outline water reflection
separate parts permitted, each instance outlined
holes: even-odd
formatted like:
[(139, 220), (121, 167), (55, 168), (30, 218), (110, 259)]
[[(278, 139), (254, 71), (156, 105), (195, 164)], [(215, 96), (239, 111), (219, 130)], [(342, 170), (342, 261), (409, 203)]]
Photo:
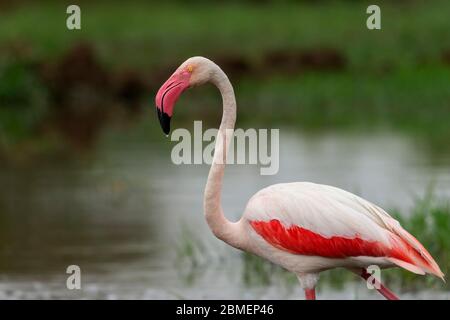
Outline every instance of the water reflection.
[[(80, 162), (39, 164), (30, 169), (0, 170), (2, 191), (0, 198), (0, 298), (142, 298), (147, 299), (170, 298), (297, 298), (303, 296), (292, 277), (274, 274), (270, 268), (258, 272), (259, 265), (213, 238), (202, 217), (202, 194), (209, 166), (176, 166), (170, 163), (170, 148), (146, 139), (106, 137), (92, 159)], [(280, 130), (280, 170), (277, 176), (259, 176), (259, 167), (234, 165), (227, 168), (223, 200), (225, 210), (230, 219), (238, 219), (247, 201), (254, 192), (272, 183), (304, 180), (335, 185), (357, 193), (387, 208), (402, 208), (406, 213), (416, 197), (423, 194), (430, 183), (434, 184), (437, 197), (450, 199), (450, 159), (429, 159), (413, 140), (392, 134), (353, 135), (337, 134), (312, 135), (286, 130)], [(376, 294), (368, 292), (362, 284), (350, 284), (346, 289), (323, 292), (321, 298), (379, 298)], [(71, 264), (81, 265), (83, 289), (78, 292), (65, 289), (65, 268)], [(432, 294), (439, 298), (449, 297), (446, 293)], [(431, 293), (420, 292), (420, 298)]]

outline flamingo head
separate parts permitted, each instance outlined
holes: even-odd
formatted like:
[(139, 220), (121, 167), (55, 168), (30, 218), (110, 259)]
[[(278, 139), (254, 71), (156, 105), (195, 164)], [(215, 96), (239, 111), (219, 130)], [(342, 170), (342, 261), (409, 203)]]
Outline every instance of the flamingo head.
[(163, 132), (167, 135), (170, 131), (170, 121), (172, 117), (175, 104), (183, 91), (193, 86), (202, 84), (210, 80), (211, 76), (211, 61), (202, 57), (192, 57), (187, 60), (177, 68), (177, 69), (161, 87), (158, 91), (155, 100), (157, 113)]

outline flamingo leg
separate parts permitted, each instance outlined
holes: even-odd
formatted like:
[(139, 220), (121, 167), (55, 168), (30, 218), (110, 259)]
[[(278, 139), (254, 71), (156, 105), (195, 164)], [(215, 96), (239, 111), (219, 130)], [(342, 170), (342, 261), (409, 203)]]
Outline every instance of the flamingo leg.
[[(389, 300), (399, 300), (399, 298), (389, 289), (376, 279), (373, 278), (371, 279), (372, 283), (379, 293)], [(367, 281), (371, 275), (364, 269), (362, 269), (362, 271), (360, 275), (365, 281)]]
[(305, 293), (305, 299), (308, 300), (316, 300), (315, 288), (311, 288), (313, 289), (304, 289)]
[(308, 300), (316, 300), (316, 294), (315, 290), (316, 284), (318, 280), (318, 274), (312, 273), (298, 273), (297, 276), (301, 286), (305, 293), (305, 299)]

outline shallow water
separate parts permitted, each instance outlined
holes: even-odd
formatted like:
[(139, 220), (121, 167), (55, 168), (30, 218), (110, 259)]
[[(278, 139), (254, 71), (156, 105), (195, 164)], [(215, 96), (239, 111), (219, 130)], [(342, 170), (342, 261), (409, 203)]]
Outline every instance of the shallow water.
[[(202, 194), (208, 171), (208, 165), (174, 166), (170, 161), (170, 142), (157, 143), (141, 138), (122, 136), (119, 140), (115, 134), (104, 137), (96, 153), (88, 159), (74, 163), (42, 163), (30, 169), (0, 170), (1, 191), (0, 200), (0, 298), (44, 298), (159, 299), (200, 298), (235, 299), (260, 298), (295, 299), (304, 297), (296, 283), (275, 278), (270, 283), (246, 282), (247, 269), (240, 253), (219, 242), (210, 234), (202, 215)], [(398, 208), (407, 214), (417, 197), (421, 197), (432, 183), (437, 198), (450, 199), (450, 159), (427, 155), (427, 151), (410, 138), (392, 134), (349, 135), (345, 134), (307, 134), (286, 130), (280, 130), (280, 172), (274, 176), (260, 176), (258, 166), (231, 165), (226, 170), (223, 203), (227, 217), (238, 220), (248, 198), (260, 188), (277, 182), (298, 181), (309, 181), (334, 185), (356, 193), (386, 208)], [(379, 295), (366, 289), (363, 283), (354, 283), (342, 290), (322, 289), (319, 298), (361, 298), (378, 299)], [(70, 291), (65, 286), (67, 265), (80, 265), (82, 273), (82, 289)], [(415, 293), (403, 293), (402, 298), (450, 298), (447, 292), (424, 291)]]

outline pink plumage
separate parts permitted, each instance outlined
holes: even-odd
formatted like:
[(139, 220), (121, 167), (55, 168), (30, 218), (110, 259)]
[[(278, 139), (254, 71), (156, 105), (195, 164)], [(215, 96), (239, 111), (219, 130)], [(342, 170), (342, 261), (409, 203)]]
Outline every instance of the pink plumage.
[[(379, 207), (353, 194), (334, 187), (309, 183), (290, 183), (274, 185), (260, 191), (249, 201), (244, 216), (258, 235), (277, 249), (298, 255), (345, 259), (358, 257), (361, 261), (367, 256), (367, 263), (373, 262), (373, 258), (380, 258), (380, 263), (384, 268), (397, 265), (415, 273), (421, 274), (430, 273), (442, 278), (443, 275), (438, 266), (426, 249), (395, 220)], [(331, 267), (344, 266), (349, 266), (350, 261), (342, 261), (340, 266), (337, 261)]]

